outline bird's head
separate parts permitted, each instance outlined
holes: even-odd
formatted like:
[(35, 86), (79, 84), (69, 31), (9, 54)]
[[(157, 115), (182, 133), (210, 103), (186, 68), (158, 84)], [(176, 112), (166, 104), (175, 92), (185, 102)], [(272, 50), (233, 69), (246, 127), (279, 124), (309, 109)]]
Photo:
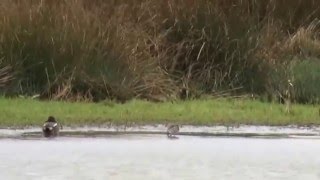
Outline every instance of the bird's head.
[(47, 120), (47, 122), (56, 122), (56, 120), (53, 116), (49, 116)]

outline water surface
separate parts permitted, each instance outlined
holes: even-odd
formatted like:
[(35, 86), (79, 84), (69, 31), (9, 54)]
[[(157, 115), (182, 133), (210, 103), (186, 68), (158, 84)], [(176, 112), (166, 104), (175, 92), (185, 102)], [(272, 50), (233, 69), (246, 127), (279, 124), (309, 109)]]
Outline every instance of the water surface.
[(264, 180), (275, 179), (302, 179), (307, 180), (320, 179), (320, 140), (307, 138), (271, 138), (215, 137), (181, 136), (174, 141), (161, 134), (146, 135), (132, 134), (130, 135), (111, 135), (100, 137), (61, 137), (54, 139), (47, 139), (39, 137), (19, 138), (0, 138), (0, 179), (21, 180), (31, 179), (38, 180), (81, 179), (87, 180), (124, 179), (193, 179), (211, 179), (220, 180), (228, 179), (235, 180), (260, 179)]

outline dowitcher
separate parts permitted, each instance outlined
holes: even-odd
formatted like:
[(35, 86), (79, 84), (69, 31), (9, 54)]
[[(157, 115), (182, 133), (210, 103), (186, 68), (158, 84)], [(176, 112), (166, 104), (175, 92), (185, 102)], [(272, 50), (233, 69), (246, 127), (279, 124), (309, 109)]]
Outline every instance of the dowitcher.
[(176, 136), (179, 132), (179, 125), (173, 124), (167, 124), (167, 136), (170, 138), (175, 138)]

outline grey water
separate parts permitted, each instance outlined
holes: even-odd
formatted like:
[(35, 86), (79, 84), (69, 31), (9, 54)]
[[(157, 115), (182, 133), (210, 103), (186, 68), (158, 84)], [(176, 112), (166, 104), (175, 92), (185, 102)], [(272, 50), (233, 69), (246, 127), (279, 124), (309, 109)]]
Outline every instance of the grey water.
[(37, 135), (27, 137), (6, 137), (0, 138), (0, 179), (21, 180), (56, 180), (69, 179), (98, 180), (113, 179), (117, 180), (128, 179), (132, 180), (151, 179), (193, 179), (237, 180), (258, 179), (264, 180), (276, 179), (283, 180), (302, 179), (307, 180), (320, 179), (320, 139), (316, 138), (259, 138), (200, 136), (186, 136), (180, 135), (178, 139), (169, 139), (163, 134), (132, 134), (110, 135), (93, 137), (79, 136), (63, 136), (52, 139), (43, 138)]

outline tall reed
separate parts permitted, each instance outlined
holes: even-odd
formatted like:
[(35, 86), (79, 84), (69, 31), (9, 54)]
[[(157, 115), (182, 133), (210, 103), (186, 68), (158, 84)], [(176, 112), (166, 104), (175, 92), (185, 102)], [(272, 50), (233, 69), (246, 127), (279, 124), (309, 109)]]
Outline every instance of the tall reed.
[[(11, 65), (15, 72), (15, 82), (9, 91), (24, 94), (40, 94), (44, 98), (99, 101), (108, 98), (117, 99), (122, 101), (135, 97), (161, 101), (178, 98), (184, 88), (192, 97), (201, 94), (215, 94), (220, 91), (236, 89), (235, 93), (247, 93), (276, 95), (284, 91), (282, 86), (292, 75), (289, 64), (297, 60), (312, 59), (319, 61), (319, 47), (318, 24), (320, 2), (312, 0), (307, 1), (297, 0), (288, 1), (284, 0), (230, 0), (168, 0), (164, 1), (150, 0), (114, 0), (106, 1), (96, 0), (92, 1), (80, 0), (14, 0), (16, 1), (0, 0), (0, 58), (4, 65)], [(296, 100), (315, 98), (307, 93), (300, 93), (301, 97), (295, 96)]]

